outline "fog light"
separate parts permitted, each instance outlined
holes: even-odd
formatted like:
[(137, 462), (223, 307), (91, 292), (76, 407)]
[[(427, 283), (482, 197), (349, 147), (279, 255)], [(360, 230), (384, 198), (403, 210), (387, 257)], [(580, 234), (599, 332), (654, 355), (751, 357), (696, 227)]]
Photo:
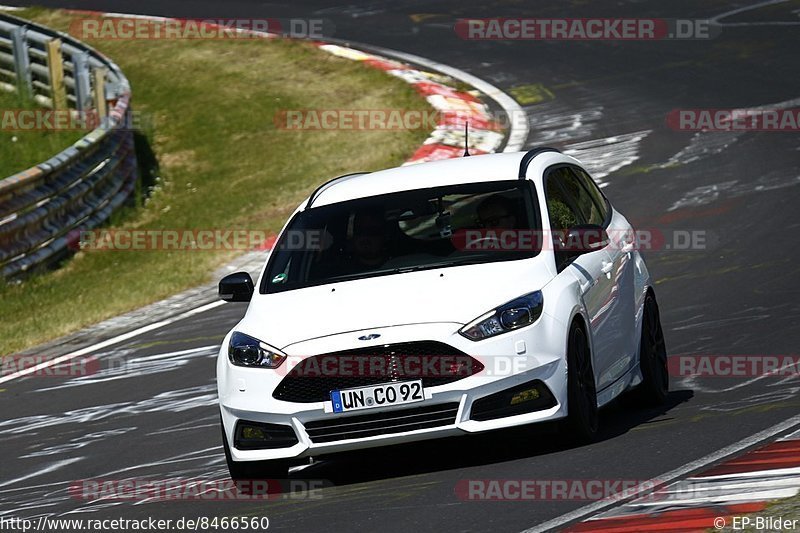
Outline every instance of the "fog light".
[(534, 388), (523, 391), (513, 395), (510, 401), (510, 405), (515, 405), (524, 402), (538, 399), (541, 396), (538, 390)]
[(241, 450), (270, 449), (290, 447), (298, 442), (296, 435), (291, 426), (285, 425), (242, 421), (240, 420), (236, 425), (234, 437), (234, 447)]
[(265, 440), (266, 436), (263, 430), (260, 428), (245, 426), (242, 430), (242, 438), (249, 440)]
[(542, 380), (533, 380), (492, 394), (475, 400), (472, 405), (470, 419), (480, 421), (485, 421), (533, 412), (554, 407), (557, 403), (556, 398)]

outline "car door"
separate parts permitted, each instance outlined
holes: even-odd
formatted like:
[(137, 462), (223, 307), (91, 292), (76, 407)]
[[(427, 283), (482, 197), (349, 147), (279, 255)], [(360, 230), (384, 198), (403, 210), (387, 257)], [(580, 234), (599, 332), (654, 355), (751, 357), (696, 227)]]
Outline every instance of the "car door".
[(635, 333), (635, 299), (634, 265), (632, 255), (634, 245), (634, 234), (633, 229), (624, 216), (614, 211), (593, 180), (584, 169), (574, 166), (572, 170), (591, 197), (596, 213), (596, 219), (601, 220), (609, 235), (610, 243), (606, 250), (613, 265), (610, 272), (612, 285), (612, 297), (609, 310), (610, 319), (613, 324), (609, 332), (609, 348), (615, 356), (615, 360), (609, 367), (605, 373), (600, 375), (601, 387), (612, 383), (624, 375), (635, 362), (635, 356), (639, 341)]
[[(557, 269), (564, 274), (573, 276), (579, 281), (584, 306), (590, 321), (589, 325), (593, 340), (593, 362), (598, 392), (608, 380), (600, 378), (607, 375), (615, 361), (614, 332), (611, 317), (611, 304), (614, 296), (611, 272), (613, 264), (606, 248), (580, 255), (568, 263), (556, 252)], [(594, 223), (591, 210), (591, 199), (569, 166), (562, 165), (550, 168), (545, 174), (545, 192), (551, 229), (555, 235), (577, 225)]]

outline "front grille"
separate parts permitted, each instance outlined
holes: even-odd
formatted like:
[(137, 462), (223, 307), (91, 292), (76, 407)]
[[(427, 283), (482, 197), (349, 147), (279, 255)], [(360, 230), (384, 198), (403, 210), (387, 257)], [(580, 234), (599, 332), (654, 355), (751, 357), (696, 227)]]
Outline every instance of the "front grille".
[(305, 359), (292, 369), (280, 383), (273, 393), (274, 398), (285, 401), (303, 403), (329, 401), (331, 391), (375, 385), (383, 383), (421, 379), (424, 387), (433, 387), (448, 384), (480, 372), (484, 367), (479, 361), (448, 345), (433, 341), (422, 341), (361, 348), (313, 356)]
[(454, 424), (459, 405), (458, 403), (448, 403), (415, 408), (394, 410), (387, 412), (351, 416), (331, 415), (330, 419), (320, 420), (306, 423), (305, 428), (312, 441), (316, 443), (323, 443), (349, 439), (356, 439), (374, 436), (391, 434), (450, 425)]

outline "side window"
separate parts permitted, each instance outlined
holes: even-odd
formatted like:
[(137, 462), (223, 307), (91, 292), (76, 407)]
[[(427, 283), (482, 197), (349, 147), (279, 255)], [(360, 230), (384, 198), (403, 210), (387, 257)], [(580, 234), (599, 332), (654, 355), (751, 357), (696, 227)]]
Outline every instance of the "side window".
[[(591, 197), (596, 209), (599, 213), (602, 220), (606, 219), (609, 210), (607, 201), (600, 191), (593, 179), (589, 175), (589, 174), (579, 167), (573, 167), (573, 170)], [(602, 225), (601, 221), (598, 225)]]
[(559, 170), (558, 179), (558, 183), (564, 190), (567, 200), (572, 202), (574, 206), (582, 216), (583, 223), (590, 224), (602, 225), (605, 219), (603, 214), (595, 203), (585, 187), (581, 183), (577, 175), (573, 172), (571, 168), (565, 167)]
[(576, 206), (575, 202), (561, 185), (563, 181), (570, 178), (574, 179), (570, 170), (566, 167), (560, 167), (549, 172), (546, 182), (546, 188), (545, 192), (551, 228), (555, 231), (562, 230), (566, 230), (576, 225), (585, 223), (585, 219), (583, 215)]

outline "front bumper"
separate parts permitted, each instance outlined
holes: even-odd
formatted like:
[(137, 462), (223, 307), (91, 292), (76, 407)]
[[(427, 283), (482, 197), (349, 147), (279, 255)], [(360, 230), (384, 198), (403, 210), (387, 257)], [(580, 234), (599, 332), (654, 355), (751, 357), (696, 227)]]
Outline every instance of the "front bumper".
[[(298, 403), (276, 400), (271, 394), (291, 367), (276, 370), (252, 369), (233, 366), (228, 361), (224, 343), (218, 361), (218, 382), (221, 412), (228, 443), (234, 443), (236, 423), (242, 421), (284, 425), (292, 428), (297, 438), (296, 444), (282, 448), (245, 450), (230, 446), (234, 461), (252, 461), (304, 457), (486, 431), (566, 417), (566, 393), (565, 326), (545, 313), (537, 322), (525, 328), (478, 342), (472, 342), (456, 333), (462, 325), (453, 323), (419, 324), (348, 333), (291, 345), (284, 350), (289, 355), (312, 355), (352, 348), (354, 339), (366, 333), (381, 331), (381, 344), (431, 340), (442, 342), (480, 360), (486, 368), (479, 373), (445, 385), (426, 388), (424, 402), (335, 414), (330, 411), (330, 402)], [(539, 382), (551, 395), (552, 401), (529, 412), (487, 419), (473, 416), (473, 403), (486, 397), (531, 382)], [(387, 433), (380, 430), (382, 422), (386, 426), (405, 424), (402, 431)]]

